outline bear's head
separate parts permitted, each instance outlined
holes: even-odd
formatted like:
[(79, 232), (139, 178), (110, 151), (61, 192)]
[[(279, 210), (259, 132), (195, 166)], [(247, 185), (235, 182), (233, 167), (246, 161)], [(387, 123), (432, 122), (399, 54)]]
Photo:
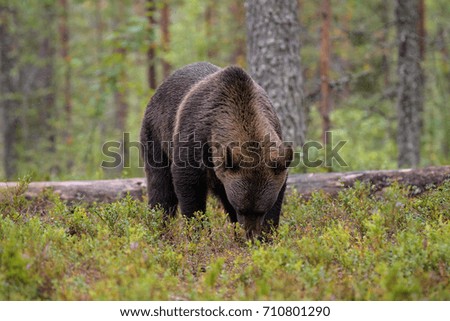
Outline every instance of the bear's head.
[(276, 143), (272, 142), (268, 143), (260, 142), (245, 142), (241, 143), (231, 143), (220, 149), (221, 156), (214, 159), (214, 170), (217, 177), (224, 186), (228, 200), (235, 210), (237, 215), (238, 220), (244, 227), (247, 237), (251, 239), (261, 234), (263, 223), (267, 213), (272, 209), (285, 182), (287, 177), (287, 169), (293, 158), (293, 151), (291, 146), (280, 142)]

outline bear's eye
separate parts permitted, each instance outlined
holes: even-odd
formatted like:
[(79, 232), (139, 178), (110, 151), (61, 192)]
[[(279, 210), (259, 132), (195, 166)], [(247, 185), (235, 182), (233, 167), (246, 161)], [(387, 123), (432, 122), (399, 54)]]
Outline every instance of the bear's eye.
[(279, 174), (283, 173), (283, 171), (287, 169), (284, 163), (282, 162), (270, 160), (267, 164), (266, 164), (275, 175), (279, 175)]
[(275, 175), (279, 175), (283, 173), (286, 168), (283, 166), (275, 166), (277, 167), (273, 168), (273, 171)]

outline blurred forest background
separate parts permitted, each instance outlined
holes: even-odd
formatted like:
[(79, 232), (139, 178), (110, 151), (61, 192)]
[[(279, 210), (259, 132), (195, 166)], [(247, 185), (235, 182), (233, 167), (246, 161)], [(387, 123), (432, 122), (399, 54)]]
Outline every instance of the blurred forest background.
[[(220, 66), (235, 64), (248, 69), (245, 1), (233, 0), (133, 0), (63, 0), (17, 1), (0, 0), (0, 154), (1, 158), (0, 179), (15, 180), (28, 173), (36, 180), (90, 179), (144, 176), (139, 166), (138, 148), (132, 147), (129, 153), (129, 167), (117, 169), (104, 169), (99, 165), (107, 158), (102, 153), (102, 145), (109, 141), (122, 141), (125, 132), (131, 141), (137, 141), (144, 110), (157, 85), (175, 69), (196, 61), (209, 61)], [(341, 167), (335, 163), (329, 168), (298, 168), (293, 171), (339, 171), (395, 168), (399, 167), (397, 136), (399, 120), (397, 116), (398, 78), (397, 74), (399, 50), (396, 25), (395, 0), (356, 0), (312, 1), (298, 0), (298, 11), (300, 50), (299, 54), (302, 73), (302, 107), (306, 112), (306, 141), (322, 140), (324, 119), (329, 119), (328, 127), (333, 133), (333, 141), (344, 140), (348, 142), (339, 152), (349, 166)], [(419, 166), (450, 164), (450, 114), (450, 63), (449, 59), (450, 9), (448, 0), (417, 0), (418, 6), (421, 59), (420, 64), (424, 73), (424, 103), (422, 113), (420, 143), (421, 154)], [(327, 115), (323, 115), (324, 98), (328, 107)], [(328, 57), (327, 63), (321, 66), (321, 57)], [(315, 157), (324, 157), (319, 151)]]

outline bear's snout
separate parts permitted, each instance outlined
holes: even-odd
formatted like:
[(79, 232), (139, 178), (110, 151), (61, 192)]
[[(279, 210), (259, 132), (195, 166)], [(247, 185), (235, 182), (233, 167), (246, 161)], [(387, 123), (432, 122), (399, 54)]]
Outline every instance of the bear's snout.
[(247, 239), (253, 239), (256, 237), (260, 236), (265, 215), (265, 212), (238, 212), (237, 214), (238, 222), (243, 226), (246, 233)]

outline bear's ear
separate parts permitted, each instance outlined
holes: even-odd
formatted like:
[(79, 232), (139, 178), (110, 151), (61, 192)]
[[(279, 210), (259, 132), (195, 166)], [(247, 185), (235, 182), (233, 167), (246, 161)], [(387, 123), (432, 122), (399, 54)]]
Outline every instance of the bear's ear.
[(291, 144), (287, 144), (283, 143), (280, 147), (280, 155), (283, 155), (284, 158), (285, 168), (289, 167), (289, 166), (293, 160), (294, 156), (294, 152)]
[(282, 171), (288, 168), (291, 163), (293, 159), (294, 154), (292, 146), (290, 144), (282, 143), (278, 148), (271, 151), (271, 159), (274, 159), (275, 162), (274, 167), (276, 171)]

